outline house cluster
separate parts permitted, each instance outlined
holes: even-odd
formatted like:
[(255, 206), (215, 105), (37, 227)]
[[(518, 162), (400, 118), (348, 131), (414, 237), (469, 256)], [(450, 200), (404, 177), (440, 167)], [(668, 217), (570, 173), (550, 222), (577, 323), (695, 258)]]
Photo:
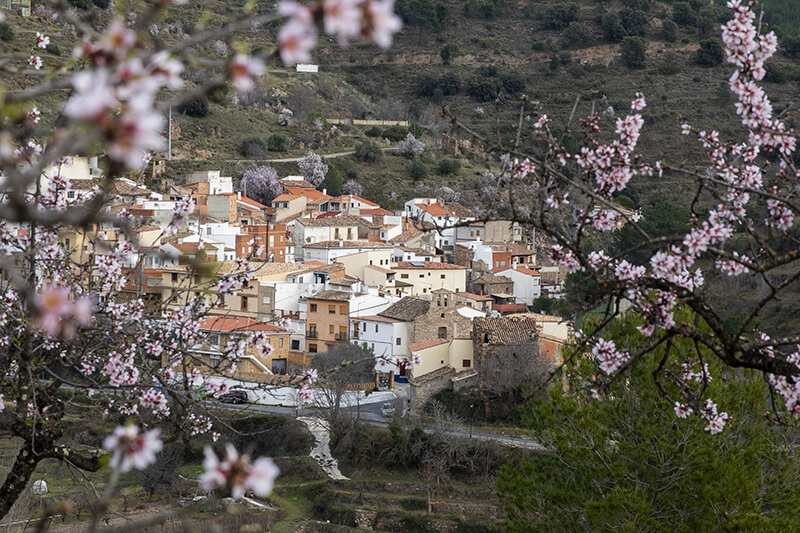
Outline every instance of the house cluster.
[[(567, 324), (556, 318), (526, 312), (538, 296), (560, 297), (564, 272), (557, 267), (539, 266), (531, 238), (519, 224), (503, 221), (482, 222), (465, 206), (437, 198), (415, 198), (405, 203), (403, 211), (393, 212), (357, 195), (332, 196), (295, 176), (281, 180), (282, 193), (266, 206), (235, 190), (233, 179), (214, 171), (189, 173), (183, 185), (169, 184), (159, 193), (128, 179), (115, 180), (117, 204), (111, 210), (124, 210), (133, 218), (137, 252), (128, 259), (126, 294), (179, 305), (199, 286), (213, 291), (216, 278), (235, 269), (237, 260), (247, 257), (255, 269), (251, 283), (211, 310), (199, 328), (208, 334), (208, 341), (196, 349), (197, 356), (213, 366), (229, 339), (259, 331), (269, 336), (274, 351), (267, 357), (253, 353), (239, 364), (234, 377), (255, 381), (274, 379), (274, 375), (297, 374), (310, 365), (312, 358), (338, 343), (355, 343), (374, 353), (376, 387), (389, 388), (398, 382), (411, 382), (420, 401), (436, 388), (480, 383), (481, 367), (498, 344), (533, 344), (554, 363), (560, 362), (561, 348), (569, 333)], [(78, 263), (112, 250), (111, 241), (132, 238), (100, 225), (62, 231), (60, 237)], [(68, 198), (77, 198), (97, 187), (101, 176), (94, 159), (77, 158), (60, 172), (69, 180)], [(176, 206), (188, 196), (194, 209), (177, 232), (166, 231)], [(421, 364), (411, 368), (398, 362), (418, 354)]]

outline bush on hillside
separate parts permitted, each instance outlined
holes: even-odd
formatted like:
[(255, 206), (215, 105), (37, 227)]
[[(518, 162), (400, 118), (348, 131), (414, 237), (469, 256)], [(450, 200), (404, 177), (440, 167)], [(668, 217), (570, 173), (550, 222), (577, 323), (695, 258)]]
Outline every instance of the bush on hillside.
[(268, 137), (267, 142), (267, 147), (269, 151), (276, 152), (284, 152), (288, 150), (289, 144), (289, 139), (285, 134), (281, 133), (273, 133)]
[(459, 93), (461, 86), (461, 82), (458, 76), (453, 73), (445, 73), (439, 80), (439, 89), (442, 95), (447, 96), (455, 95)]
[(445, 158), (440, 160), (437, 168), (440, 174), (445, 175), (454, 174), (458, 172), (461, 168), (461, 162), (459, 159), (449, 158)]
[(369, 139), (364, 139), (356, 144), (354, 154), (357, 159), (369, 163), (378, 161), (383, 157), (383, 153), (379, 146), (373, 141)]
[(238, 148), (239, 155), (249, 158), (263, 158), (266, 152), (266, 145), (264, 141), (257, 137), (248, 137), (241, 142)]
[(487, 102), (495, 100), (499, 95), (502, 85), (500, 81), (494, 78), (478, 78), (470, 80), (467, 91), (469, 95), (479, 102)]
[(668, 42), (675, 42), (677, 38), (678, 25), (674, 21), (670, 20), (665, 20), (662, 24), (662, 34), (664, 39)]
[(372, 126), (365, 131), (365, 135), (372, 138), (378, 138), (382, 137), (382, 130), (377, 126)]
[(393, 142), (397, 142), (405, 139), (408, 133), (408, 129), (398, 125), (395, 125), (388, 128), (383, 131), (383, 137)]
[(577, 20), (577, 16), (579, 11), (578, 5), (573, 3), (560, 2), (549, 7), (545, 14), (545, 27), (548, 29), (564, 29), (572, 22)]
[(428, 169), (424, 162), (419, 158), (415, 158), (408, 163), (407, 168), (409, 175), (414, 181), (419, 181), (424, 179), (428, 177)]
[(458, 45), (451, 43), (446, 45), (441, 49), (440, 54), (443, 64), (449, 65), (454, 57), (460, 52)]
[(700, 42), (700, 47), (697, 51), (696, 58), (696, 63), (704, 67), (713, 67), (722, 64), (725, 57), (724, 49), (721, 43), (718, 39), (707, 39)]
[(11, 42), (15, 39), (15, 35), (12, 26), (7, 22), (0, 22), (0, 41), (7, 42)]
[(197, 118), (207, 117), (209, 109), (208, 106), (209, 101), (207, 95), (202, 95), (190, 99), (178, 106), (178, 111), (183, 114)]
[(621, 50), (623, 62), (631, 69), (643, 69), (645, 66), (645, 55), (646, 45), (644, 40), (640, 37), (626, 37), (621, 44)]
[(564, 33), (564, 43), (568, 46), (578, 47), (579, 46), (589, 44), (592, 37), (592, 30), (586, 25), (580, 22), (572, 21)]

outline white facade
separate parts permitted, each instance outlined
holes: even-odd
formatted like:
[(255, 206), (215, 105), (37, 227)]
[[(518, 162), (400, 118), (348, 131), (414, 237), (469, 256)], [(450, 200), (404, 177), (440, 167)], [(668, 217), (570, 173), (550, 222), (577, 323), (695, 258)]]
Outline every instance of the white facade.
[(523, 300), (527, 306), (533, 305), (533, 300), (541, 296), (541, 276), (537, 275), (533, 275), (527, 272), (509, 268), (505, 270), (495, 273), (495, 275), (507, 277), (514, 282), (513, 289), (513, 293), (517, 300)]
[[(410, 355), (408, 348), (408, 323), (397, 320), (386, 319), (382, 317), (367, 316), (362, 318), (350, 318), (351, 343), (373, 350), (376, 358), (375, 370), (379, 372), (387, 372), (391, 371), (398, 372), (398, 368), (389, 361), (395, 357), (406, 357)], [(355, 338), (355, 331), (358, 331), (358, 338)]]
[(353, 246), (340, 246), (319, 248), (321, 247), (304, 247), (304, 261), (319, 261), (328, 264), (333, 263), (337, 258), (356, 254), (367, 251), (377, 251), (388, 250), (385, 245), (374, 246), (370, 246), (368, 241), (362, 241), (365, 245)]

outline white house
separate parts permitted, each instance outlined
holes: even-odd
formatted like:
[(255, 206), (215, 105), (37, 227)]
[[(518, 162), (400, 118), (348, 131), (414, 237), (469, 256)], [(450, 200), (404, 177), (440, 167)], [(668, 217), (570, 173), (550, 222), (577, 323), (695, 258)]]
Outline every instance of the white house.
[(500, 271), (495, 275), (507, 277), (514, 282), (514, 296), (519, 300), (523, 300), (527, 306), (533, 305), (533, 300), (540, 297), (542, 293), (541, 274), (536, 271), (523, 266), (516, 265), (515, 267)]

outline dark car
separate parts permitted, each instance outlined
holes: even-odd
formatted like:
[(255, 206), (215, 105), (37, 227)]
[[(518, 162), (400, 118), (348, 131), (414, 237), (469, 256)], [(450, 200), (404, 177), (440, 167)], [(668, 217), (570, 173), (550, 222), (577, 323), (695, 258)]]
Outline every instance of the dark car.
[(248, 402), (248, 394), (244, 391), (230, 391), (225, 393), (220, 396), (220, 401), (224, 403), (242, 404)]

